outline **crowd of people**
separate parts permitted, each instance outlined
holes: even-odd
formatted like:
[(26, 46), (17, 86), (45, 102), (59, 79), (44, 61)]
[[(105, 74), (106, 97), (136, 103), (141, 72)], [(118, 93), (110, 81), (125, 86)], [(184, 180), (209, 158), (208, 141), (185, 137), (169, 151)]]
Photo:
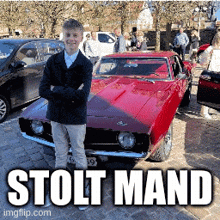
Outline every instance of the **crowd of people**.
[[(146, 35), (143, 31), (137, 30), (130, 33), (126, 32), (125, 31), (122, 35), (121, 28), (115, 28), (114, 32), (116, 39), (114, 46), (114, 53), (120, 52), (131, 51), (145, 51), (148, 49), (147, 44), (147, 39)], [(192, 31), (190, 37), (185, 33), (183, 28), (181, 27), (176, 35), (174, 39), (173, 44), (170, 43), (170, 49), (178, 53), (181, 57), (183, 61), (185, 60), (186, 48), (190, 43), (189, 55), (191, 60), (196, 60), (196, 56), (199, 45), (200, 38), (198, 32), (195, 30)], [(91, 34), (86, 34), (86, 39), (83, 43), (83, 50), (86, 56), (90, 59), (93, 64), (97, 62), (101, 55), (100, 52), (100, 44), (97, 38), (96, 32), (92, 31)]]
[[(122, 34), (121, 28), (116, 28), (115, 27), (114, 32), (116, 39), (114, 46), (114, 53), (129, 51), (142, 51), (147, 50), (147, 40), (142, 31), (138, 31), (131, 33), (125, 32)], [(101, 55), (101, 48), (100, 43), (97, 38), (97, 33), (93, 31), (92, 30), (91, 35), (89, 34), (86, 35), (86, 39), (83, 43), (83, 51), (85, 55), (89, 58), (93, 65), (100, 59)]]

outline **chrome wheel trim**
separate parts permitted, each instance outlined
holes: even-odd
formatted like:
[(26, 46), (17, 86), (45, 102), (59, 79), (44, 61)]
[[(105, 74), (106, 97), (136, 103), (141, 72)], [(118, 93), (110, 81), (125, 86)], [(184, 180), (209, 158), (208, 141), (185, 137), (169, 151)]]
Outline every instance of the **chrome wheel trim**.
[(2, 99), (0, 99), (0, 119), (4, 118), (7, 112), (7, 106), (4, 100)]
[(169, 154), (172, 147), (172, 134), (171, 129), (169, 129), (167, 134), (164, 139), (164, 151), (165, 155), (168, 155)]

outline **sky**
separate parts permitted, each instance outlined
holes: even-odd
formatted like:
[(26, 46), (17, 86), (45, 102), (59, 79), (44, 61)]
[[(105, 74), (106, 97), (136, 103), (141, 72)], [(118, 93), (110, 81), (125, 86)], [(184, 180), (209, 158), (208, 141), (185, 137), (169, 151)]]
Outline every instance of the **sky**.
[(219, 8), (215, 15), (215, 16), (218, 18), (216, 19), (220, 21), (220, 10)]

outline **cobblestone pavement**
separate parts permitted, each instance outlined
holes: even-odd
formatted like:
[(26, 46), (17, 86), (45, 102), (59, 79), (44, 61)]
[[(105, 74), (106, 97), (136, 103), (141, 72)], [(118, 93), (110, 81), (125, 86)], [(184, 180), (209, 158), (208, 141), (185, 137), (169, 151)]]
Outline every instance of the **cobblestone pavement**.
[[(31, 216), (27, 219), (84, 219), (107, 219), (105, 220), (118, 219), (123, 220), (136, 219), (140, 220), (145, 219), (202, 219), (207, 220), (220, 219), (220, 150), (220, 114), (212, 109), (213, 120), (205, 120), (199, 115), (200, 107), (196, 102), (196, 97), (198, 78), (201, 70), (197, 67), (194, 72), (192, 95), (192, 100), (189, 106), (178, 110), (174, 120), (173, 149), (168, 161), (160, 163), (156, 163), (149, 161), (132, 161), (132, 163), (128, 161), (111, 161), (105, 164), (107, 171), (107, 178), (103, 179), (102, 198), (102, 206), (91, 206), (85, 211), (79, 211), (76, 207), (71, 204), (64, 207), (58, 207), (53, 205), (47, 208), (37, 207), (33, 205), (33, 196), (30, 196), (30, 201), (27, 205), (20, 207), (12, 207), (7, 200), (7, 193), (9, 189), (6, 178), (9, 171), (16, 168), (21, 168), (26, 170), (40, 168), (47, 169), (54, 166), (54, 156), (44, 155), (42, 146), (25, 139), (21, 136), (16, 118), (8, 121), (0, 125), (0, 130), (1, 134), (0, 139), (0, 206), (1, 208), (0, 219), (12, 219), (16, 217), (16, 211), (20, 210), (20, 214), (16, 219), (26, 219), (23, 213), (29, 211), (31, 212), (38, 211), (38, 217)], [(133, 168), (146, 170), (158, 168), (163, 170), (172, 169), (178, 170), (183, 169), (195, 169), (210, 170), (213, 176), (214, 194), (213, 202), (207, 206), (182, 206), (178, 205), (174, 206), (114, 206), (113, 169), (131, 169)], [(44, 210), (52, 212), (50, 217), (42, 216)], [(5, 215), (6, 211), (11, 211), (11, 217)], [(30, 188), (34, 187), (28, 183)], [(101, 165), (100, 169), (104, 169)], [(13, 210), (14, 217), (12, 217)]]

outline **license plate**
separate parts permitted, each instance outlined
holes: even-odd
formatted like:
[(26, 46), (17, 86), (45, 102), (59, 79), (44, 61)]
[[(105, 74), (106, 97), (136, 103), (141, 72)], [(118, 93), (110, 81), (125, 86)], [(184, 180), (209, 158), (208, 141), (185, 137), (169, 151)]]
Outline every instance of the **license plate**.
[[(92, 167), (96, 167), (97, 165), (97, 161), (96, 157), (87, 157), (87, 162), (88, 166)], [(67, 162), (73, 164), (75, 164), (74, 157), (73, 159), (72, 155), (68, 155), (68, 159)]]

